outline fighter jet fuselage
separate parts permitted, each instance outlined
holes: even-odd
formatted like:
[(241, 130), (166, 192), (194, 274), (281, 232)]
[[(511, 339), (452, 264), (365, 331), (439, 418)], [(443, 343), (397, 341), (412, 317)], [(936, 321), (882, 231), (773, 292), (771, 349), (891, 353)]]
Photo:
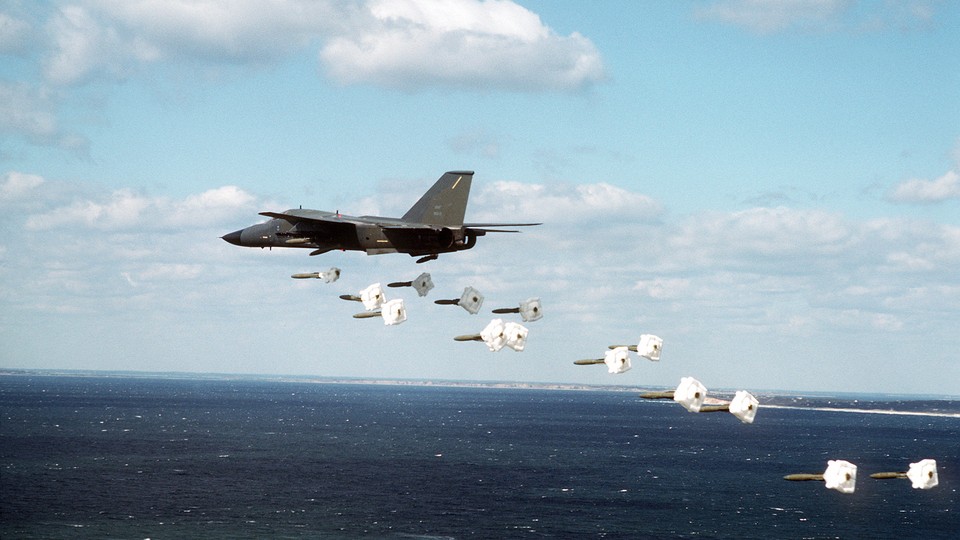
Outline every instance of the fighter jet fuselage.
[(445, 173), (402, 218), (371, 216), (350, 216), (339, 213), (305, 209), (292, 209), (281, 213), (263, 212), (271, 220), (224, 235), (223, 240), (238, 246), (267, 248), (280, 247), (312, 248), (311, 256), (334, 250), (349, 250), (364, 251), (370, 255), (390, 253), (405, 253), (422, 258), (418, 262), (434, 259), (440, 254), (464, 250), (474, 247), (478, 237), (490, 232), (518, 232), (514, 230), (491, 229), (486, 227), (539, 225), (535, 223), (499, 224), (463, 223), (473, 173), (472, 171), (453, 171)]

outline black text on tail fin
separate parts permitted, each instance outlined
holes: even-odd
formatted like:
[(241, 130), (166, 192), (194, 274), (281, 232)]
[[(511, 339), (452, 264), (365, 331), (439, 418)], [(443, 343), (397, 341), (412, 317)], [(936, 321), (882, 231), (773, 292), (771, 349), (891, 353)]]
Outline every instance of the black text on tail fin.
[(452, 171), (446, 173), (403, 215), (402, 219), (409, 222), (448, 227), (462, 227), (472, 179), (474, 171)]

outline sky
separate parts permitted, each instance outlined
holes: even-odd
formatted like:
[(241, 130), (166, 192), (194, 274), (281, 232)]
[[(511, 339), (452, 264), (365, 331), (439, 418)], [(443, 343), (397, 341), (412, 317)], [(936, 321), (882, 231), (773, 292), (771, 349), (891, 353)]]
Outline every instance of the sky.
[[(669, 387), (688, 375), (715, 389), (888, 393), (960, 396), (960, 35), (960, 5), (949, 1), (711, 0), (683, 2), (341, 1), (89, 0), (38, 2), (12, 0), (0, 8), (0, 368), (264, 374)], [(400, 216), (447, 170), (476, 170), (466, 221), (543, 222), (518, 234), (487, 235), (474, 248), (419, 265), (410, 256), (336, 252), (310, 257), (305, 250), (240, 248), (219, 237), (265, 219), (258, 212), (304, 207), (356, 215)], [(530, 323), (526, 350), (490, 352), (482, 343), (453, 341), (456, 335), (479, 333), (499, 309), (539, 296), (545, 317)], [(425, 299), (410, 289), (386, 289), (388, 298), (404, 298), (409, 320), (398, 326), (351, 316), (363, 307), (337, 298), (378, 282), (409, 280), (429, 271), (436, 286)], [(608, 345), (636, 344), (643, 333), (664, 339), (660, 362), (633, 357), (633, 369), (618, 375), (573, 360), (603, 357)], [(468, 285), (485, 295), (478, 315), (431, 301), (458, 297)], [(293, 273), (324, 271), (341, 268), (338, 282), (290, 279)]]

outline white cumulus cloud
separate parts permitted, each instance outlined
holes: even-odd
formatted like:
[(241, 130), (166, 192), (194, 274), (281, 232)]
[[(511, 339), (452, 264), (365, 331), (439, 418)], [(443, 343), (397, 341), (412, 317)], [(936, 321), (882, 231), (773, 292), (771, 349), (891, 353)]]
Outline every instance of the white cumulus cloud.
[(676, 247), (699, 246), (694, 253), (699, 257), (706, 259), (718, 256), (722, 253), (733, 254), (773, 256), (802, 253), (835, 253), (845, 250), (853, 239), (853, 231), (840, 214), (819, 210), (794, 209), (783, 207), (770, 208), (761, 207), (730, 213), (720, 212), (700, 214), (682, 223), (677, 234), (671, 238), (671, 244)]
[(415, 88), (440, 84), (467, 88), (492, 86), (514, 90), (571, 90), (581, 88), (604, 78), (604, 70), (600, 54), (590, 40), (575, 32), (567, 36), (557, 35), (534, 13), (510, 1), (443, 0), (439, 1), (408, 0), (399, 2), (377, 1), (368, 4), (370, 17), (346, 34), (331, 39), (321, 50), (320, 57), (330, 75), (342, 83), (372, 83), (389, 87)]
[(91, 199), (77, 200), (67, 205), (51, 209), (28, 217), (25, 224), (27, 229), (35, 231), (52, 230), (64, 227), (83, 227), (101, 230), (117, 230), (126, 229), (138, 232), (146, 230), (170, 229), (191, 226), (203, 226), (219, 223), (239, 215), (248, 214), (254, 210), (255, 197), (235, 186), (224, 186), (180, 199), (173, 199), (166, 197), (149, 197), (127, 189), (117, 190), (106, 196)]
[(912, 179), (897, 185), (889, 195), (889, 199), (895, 202), (906, 203), (936, 203), (951, 199), (960, 199), (960, 175), (955, 171), (950, 171), (935, 180)]
[(255, 197), (249, 193), (235, 186), (225, 186), (189, 196), (181, 201), (158, 201), (157, 208), (167, 217), (164, 221), (171, 225), (184, 225), (195, 222), (210, 223), (217, 223), (236, 215), (238, 210), (249, 211), (254, 205)]
[(27, 230), (49, 230), (67, 226), (81, 226), (99, 229), (129, 228), (139, 223), (143, 211), (149, 207), (151, 203), (148, 199), (129, 190), (124, 189), (114, 192), (107, 200), (101, 201), (80, 200), (66, 206), (28, 218), (26, 224)]
[(96, 76), (124, 78), (143, 65), (166, 60), (238, 64), (271, 62), (326, 35), (342, 18), (336, 4), (298, 0), (249, 0), (243, 1), (205, 0), (196, 2), (181, 0), (162, 1), (152, 0), (90, 0), (80, 5), (62, 6), (46, 25), (54, 46), (46, 61), (46, 78), (53, 83), (64, 85), (83, 83)]
[(13, 171), (3, 174), (3, 179), (0, 183), (0, 201), (12, 200), (21, 198), (27, 195), (40, 185), (44, 183), (44, 179), (41, 176)]
[(297, 0), (194, 1), (176, 0), (92, 0), (60, 7), (45, 25), (53, 46), (46, 56), (45, 73), (48, 82), (59, 85), (83, 84), (97, 77), (123, 79), (145, 65), (170, 60), (207, 64), (263, 64), (315, 45), (320, 47), (319, 59), (325, 71), (340, 84), (367, 83), (406, 89), (435, 85), (471, 88), (504, 88), (512, 90), (575, 90), (605, 78), (603, 65), (598, 51), (589, 39), (575, 32), (563, 37), (555, 33), (534, 13), (508, 0), (378, 1), (350, 3)]

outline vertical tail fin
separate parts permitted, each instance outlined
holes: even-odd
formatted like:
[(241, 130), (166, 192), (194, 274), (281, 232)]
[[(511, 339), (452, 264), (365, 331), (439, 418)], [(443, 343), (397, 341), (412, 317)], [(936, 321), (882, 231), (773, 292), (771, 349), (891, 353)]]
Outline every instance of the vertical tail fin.
[(474, 171), (451, 171), (446, 173), (402, 216), (402, 220), (430, 225), (449, 227), (462, 227), (472, 179)]

